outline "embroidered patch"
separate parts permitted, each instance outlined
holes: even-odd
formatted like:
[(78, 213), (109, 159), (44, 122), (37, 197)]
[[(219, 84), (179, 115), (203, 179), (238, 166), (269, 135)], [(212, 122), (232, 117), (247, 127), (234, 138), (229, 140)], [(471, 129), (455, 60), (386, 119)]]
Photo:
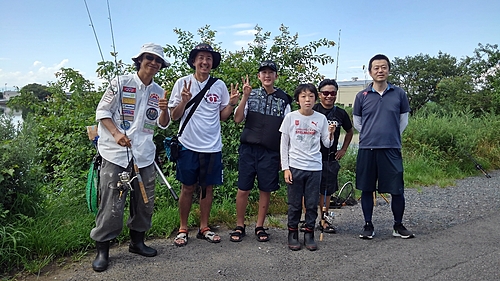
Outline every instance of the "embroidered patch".
[(154, 108), (148, 108), (146, 111), (146, 117), (150, 120), (156, 120), (158, 116), (158, 111)]
[(114, 98), (115, 94), (114, 93), (111, 89), (108, 89), (105, 93), (103, 97), (103, 101), (108, 102), (106, 103), (111, 103)]
[(135, 104), (123, 104), (123, 109), (135, 110)]
[(149, 106), (158, 107), (159, 103), (160, 96), (159, 95), (155, 93), (151, 93), (149, 96), (148, 100), (148, 104)]
[(123, 92), (134, 93), (136, 93), (136, 88), (127, 86), (123, 86)]
[(120, 126), (123, 130), (127, 130), (129, 129), (131, 125), (129, 121), (123, 120), (120, 125)]
[(149, 123), (147, 121), (144, 125), (143, 130), (143, 132), (153, 134), (154, 132), (155, 126), (156, 128), (155, 124)]
[(125, 104), (135, 104), (135, 98), (129, 98), (123, 97), (122, 99), (122, 103)]
[(129, 98), (135, 98), (135, 93), (129, 93), (123, 92), (122, 95), (122, 97)]
[(124, 109), (123, 112), (124, 115), (134, 115), (135, 111), (134, 110)]

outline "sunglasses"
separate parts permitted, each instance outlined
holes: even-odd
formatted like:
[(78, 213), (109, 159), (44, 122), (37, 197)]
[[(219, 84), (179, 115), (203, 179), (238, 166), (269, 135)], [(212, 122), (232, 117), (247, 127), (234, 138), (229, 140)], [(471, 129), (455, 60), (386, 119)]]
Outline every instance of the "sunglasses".
[(148, 60), (150, 61), (154, 61), (160, 64), (163, 64), (163, 60), (161, 58), (153, 56), (154, 55), (147, 55), (143, 56)]
[(325, 97), (330, 95), (331, 96), (337, 96), (337, 91), (320, 91)]

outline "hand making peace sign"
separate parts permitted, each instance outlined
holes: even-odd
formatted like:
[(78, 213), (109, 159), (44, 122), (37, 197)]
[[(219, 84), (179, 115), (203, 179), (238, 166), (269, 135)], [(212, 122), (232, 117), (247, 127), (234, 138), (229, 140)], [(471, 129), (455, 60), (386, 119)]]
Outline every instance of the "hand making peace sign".
[(234, 104), (233, 105), (237, 104), (239, 100), (240, 94), (238, 91), (239, 85), (239, 83), (237, 83), (235, 87), (234, 87), (233, 83), (231, 83), (230, 100), (230, 104)]
[(192, 95), (190, 91), (192, 81), (190, 80), (188, 84), (185, 79), (184, 82), (183, 88), (181, 93), (182, 101), (186, 103), (191, 99)]
[(246, 76), (246, 79), (242, 77), (243, 91), (243, 95), (247, 97), (247, 99), (252, 90), (252, 88), (249, 82), (249, 78), (247, 74)]

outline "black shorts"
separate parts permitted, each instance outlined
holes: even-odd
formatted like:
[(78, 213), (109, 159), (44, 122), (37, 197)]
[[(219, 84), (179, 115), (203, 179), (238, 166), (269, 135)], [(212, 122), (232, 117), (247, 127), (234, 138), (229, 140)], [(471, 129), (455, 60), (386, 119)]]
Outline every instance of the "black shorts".
[(322, 161), (322, 175), (320, 189), (320, 195), (325, 195), (325, 189), (327, 196), (331, 195), (338, 190), (338, 174), (340, 166), (338, 161)]
[(239, 148), (238, 186), (239, 190), (248, 191), (253, 188), (255, 179), (257, 177), (259, 190), (266, 192), (272, 192), (279, 189), (280, 152), (270, 150), (258, 145), (241, 144)]
[(377, 190), (380, 193), (389, 193), (393, 195), (398, 195), (403, 194), (404, 190), (403, 167), (403, 161), (400, 149), (393, 148), (391, 149), (359, 149), (358, 152), (356, 166), (356, 188), (363, 191), (373, 191)]

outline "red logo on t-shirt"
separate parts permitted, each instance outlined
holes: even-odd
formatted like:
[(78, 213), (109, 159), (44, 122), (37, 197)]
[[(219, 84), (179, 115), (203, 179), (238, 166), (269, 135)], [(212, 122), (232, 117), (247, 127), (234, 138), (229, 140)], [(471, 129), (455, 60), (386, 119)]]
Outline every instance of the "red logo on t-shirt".
[(299, 120), (295, 120), (295, 125), (298, 126), (299, 124)]
[(217, 103), (219, 99), (219, 96), (215, 94), (209, 93), (211, 94), (208, 94), (205, 98), (207, 102), (212, 103)]

